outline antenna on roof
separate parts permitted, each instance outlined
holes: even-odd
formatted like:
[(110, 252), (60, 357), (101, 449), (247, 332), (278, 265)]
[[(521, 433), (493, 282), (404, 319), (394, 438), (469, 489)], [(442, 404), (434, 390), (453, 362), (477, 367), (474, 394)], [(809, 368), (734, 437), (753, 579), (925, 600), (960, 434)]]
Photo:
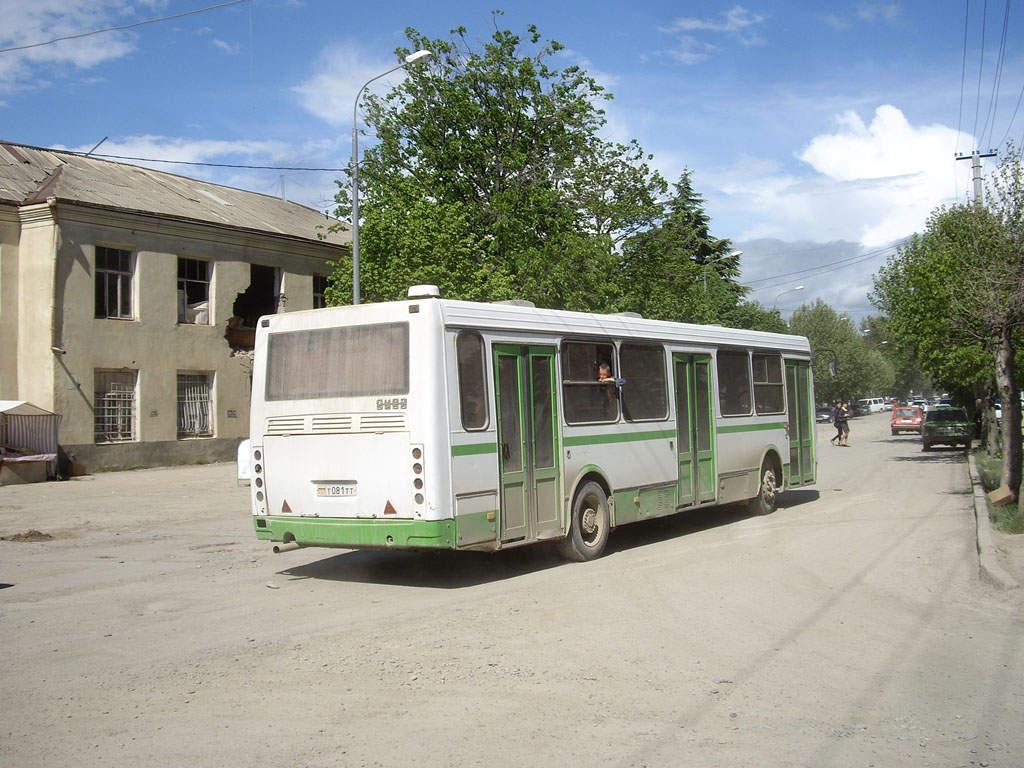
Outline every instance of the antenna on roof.
[(108, 137), (104, 136), (89, 152), (85, 153), (84, 157), (87, 157), (93, 153), (100, 145), (106, 141)]

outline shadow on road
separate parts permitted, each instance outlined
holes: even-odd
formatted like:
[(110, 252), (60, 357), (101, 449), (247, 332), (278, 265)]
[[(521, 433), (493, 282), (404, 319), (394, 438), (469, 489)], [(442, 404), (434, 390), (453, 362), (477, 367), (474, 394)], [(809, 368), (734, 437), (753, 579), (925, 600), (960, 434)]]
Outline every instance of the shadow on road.
[[(552, 543), (540, 543), (493, 553), (441, 551), (377, 551), (365, 550), (347, 551), (306, 564), (280, 570), (277, 574), (295, 579), (312, 579), (444, 589), (457, 589), (526, 575), (555, 567), (572, 567), (556, 551)], [(603, 557), (738, 522), (752, 516), (745, 504), (733, 504), (681, 512), (674, 515), (619, 527), (612, 532)], [(779, 508), (790, 508), (818, 499), (818, 492), (810, 490), (790, 490), (780, 495)]]
[(892, 461), (901, 462), (921, 462), (955, 464), (961, 464), (965, 462), (967, 457), (962, 448), (933, 448), (928, 452), (921, 451), (915, 454), (890, 457)]

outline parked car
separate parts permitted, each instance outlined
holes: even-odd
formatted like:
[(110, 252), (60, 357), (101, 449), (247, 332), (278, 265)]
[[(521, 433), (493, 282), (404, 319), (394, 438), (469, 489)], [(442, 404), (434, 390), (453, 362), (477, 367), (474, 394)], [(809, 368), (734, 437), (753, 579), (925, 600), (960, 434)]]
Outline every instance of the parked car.
[(831, 407), (817, 407), (815, 414), (815, 421), (819, 423), (829, 423), (833, 421), (834, 411)]
[(925, 415), (921, 428), (923, 450), (928, 451), (934, 445), (943, 444), (955, 447), (962, 444), (966, 450), (970, 450), (971, 444), (971, 424), (965, 411), (961, 408), (947, 407), (930, 409)]
[(894, 408), (891, 418), (891, 430), (893, 436), (904, 432), (911, 432), (920, 433), (923, 419), (923, 414), (920, 408), (908, 406), (902, 406)]
[(867, 402), (863, 400), (853, 404), (851, 409), (852, 411), (852, 416), (866, 416), (872, 414), (871, 405)]

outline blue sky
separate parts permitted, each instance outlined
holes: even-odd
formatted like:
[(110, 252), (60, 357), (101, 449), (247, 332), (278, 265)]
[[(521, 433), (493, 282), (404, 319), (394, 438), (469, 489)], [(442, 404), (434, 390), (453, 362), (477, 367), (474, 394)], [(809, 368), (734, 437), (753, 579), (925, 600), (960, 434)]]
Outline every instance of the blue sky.
[[(919, 0), (900, 2), (609, 2), (507, 2), (501, 26), (523, 32), (530, 23), (566, 47), (555, 63), (581, 65), (612, 92), (605, 135), (618, 140), (637, 139), (669, 182), (691, 168), (695, 188), (706, 200), (715, 236), (731, 238), (744, 253), (741, 281), (755, 290), (750, 297), (785, 311), (818, 297), (858, 318), (872, 311), (866, 297), (872, 275), (892, 252), (892, 243), (923, 228), (928, 214), (937, 206), (965, 199), (972, 187), (969, 161), (955, 161), (954, 153), (1024, 144), (1024, 10), (996, 0)], [(490, 37), (493, 3), (441, 0), (433, 2), (344, 3), (333, 0), (248, 0), (176, 18), (0, 54), (0, 140), (85, 151), (107, 136), (96, 154), (223, 164), (338, 169), (350, 162), (353, 99), (361, 83), (393, 66), (407, 26), (435, 39), (462, 25), (480, 42)], [(0, 0), (0, 49), (197, 11), (226, 0)], [(321, 209), (329, 207), (338, 172), (266, 170), (142, 163), (188, 176), (278, 195)], [(371, 86), (384, 91), (388, 78)]]

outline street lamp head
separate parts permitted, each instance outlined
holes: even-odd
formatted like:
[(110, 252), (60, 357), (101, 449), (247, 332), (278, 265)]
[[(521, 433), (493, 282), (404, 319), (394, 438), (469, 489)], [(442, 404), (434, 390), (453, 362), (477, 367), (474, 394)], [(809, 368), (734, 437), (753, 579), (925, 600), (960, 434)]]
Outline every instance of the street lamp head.
[(790, 290), (795, 291), (800, 291), (805, 289), (805, 285), (799, 285)]
[(418, 61), (429, 59), (433, 57), (432, 51), (424, 49), (425, 50), (419, 50), (404, 57), (405, 64), (412, 64)]

